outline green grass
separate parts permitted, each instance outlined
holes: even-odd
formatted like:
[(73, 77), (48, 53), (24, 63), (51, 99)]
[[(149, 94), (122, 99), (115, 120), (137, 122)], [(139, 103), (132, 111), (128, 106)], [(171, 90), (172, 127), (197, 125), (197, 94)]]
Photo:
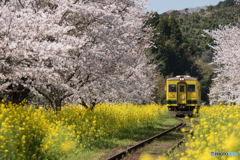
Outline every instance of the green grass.
[[(84, 150), (76, 155), (70, 156), (69, 160), (104, 160), (111, 156), (120, 152), (144, 140), (162, 132), (179, 124), (180, 122), (175, 119), (175, 115), (170, 115), (168, 114), (161, 117), (161, 120), (155, 122), (152, 126), (142, 127), (136, 129), (131, 131), (131, 135), (127, 131), (117, 135), (120, 136), (107, 139), (103, 139), (101, 143), (102, 147), (89, 150)], [(150, 144), (145, 147), (140, 149), (139, 152), (146, 152), (155, 156), (155, 157), (160, 156), (166, 155), (169, 149), (171, 148), (185, 136), (186, 136), (191, 129), (191, 123), (185, 118), (186, 126), (182, 127), (186, 130), (186, 133), (182, 133), (181, 131), (173, 131), (158, 139), (156, 139)], [(179, 156), (176, 155), (183, 153), (186, 149), (185, 143), (183, 143), (173, 151), (168, 157), (172, 160), (179, 160)]]
[[(107, 158), (114, 154), (116, 154), (146, 139), (156, 135), (162, 132), (179, 124), (180, 122), (176, 120), (174, 115), (169, 115), (167, 114), (158, 121), (153, 124), (152, 126), (142, 127), (136, 129), (131, 132), (132, 137), (127, 131), (122, 133), (117, 137), (102, 140), (102, 148), (94, 149), (90, 151), (85, 150), (80, 153), (76, 156), (76, 159), (85, 160), (102, 160)], [(174, 133), (167, 135), (166, 135), (161, 139), (157, 139), (152, 143), (156, 142), (160, 142), (159, 141), (163, 142), (163, 145), (168, 146), (169, 140), (172, 144), (176, 141), (172, 142), (172, 139), (180, 139), (183, 137), (181, 132), (174, 131)], [(152, 148), (153, 152), (157, 148)], [(165, 150), (167, 153), (167, 148)], [(151, 152), (151, 149), (148, 150)]]

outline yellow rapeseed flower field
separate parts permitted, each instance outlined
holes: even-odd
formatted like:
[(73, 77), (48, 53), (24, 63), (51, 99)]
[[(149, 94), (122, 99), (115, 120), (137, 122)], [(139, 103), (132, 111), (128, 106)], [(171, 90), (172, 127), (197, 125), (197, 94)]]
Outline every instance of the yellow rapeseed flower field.
[(18, 105), (4, 102), (4, 99), (0, 104), (0, 159), (12, 159), (16, 160), (21, 159), (64, 159), (73, 154), (77, 154), (85, 149), (91, 149), (102, 145), (101, 143), (104, 138), (118, 137), (121, 133), (130, 131), (140, 127), (152, 125), (161, 118), (163, 114), (167, 114), (167, 108), (156, 104), (152, 104), (139, 106), (130, 104), (108, 104), (104, 103), (97, 105), (95, 109), (92, 111), (79, 105), (65, 104), (61, 112), (56, 113), (52, 110), (45, 110), (42, 106), (35, 110), (35, 107), (31, 105), (29, 106), (23, 103)]
[[(187, 148), (185, 156), (179, 160), (192, 159), (206, 160), (217, 159), (224, 159), (228, 160), (233, 159), (240, 159), (240, 106), (236, 105), (232, 105), (226, 106), (228, 105), (218, 104), (220, 105), (206, 106), (202, 106), (199, 119), (200, 123), (194, 127), (194, 136), (189, 138), (188, 143), (186, 143)], [(237, 152), (238, 156), (211, 156), (210, 154), (211, 152), (220, 153), (224, 152), (225, 153)]]
[[(197, 126), (192, 124), (193, 129), (189, 131), (194, 133), (194, 136), (191, 136), (191, 134), (186, 133), (188, 138), (187, 142), (184, 144), (187, 148), (185, 152), (180, 154), (176, 152), (174, 157), (167, 157), (169, 158), (163, 157), (163, 158), (171, 160), (176, 158), (182, 160), (222, 160), (240, 160), (240, 105), (228, 105), (218, 104), (220, 105), (206, 106), (202, 106), (200, 110), (200, 116), (197, 120), (200, 122)], [(230, 153), (234, 152), (234, 155), (224, 156), (220, 156), (216, 155), (211, 157), (211, 152), (218, 153)], [(149, 155), (145, 153), (140, 158), (140, 160), (152, 160), (153, 158)], [(193, 122), (193, 118), (191, 118), (190, 122)], [(182, 130), (184, 133), (185, 131), (183, 128)]]

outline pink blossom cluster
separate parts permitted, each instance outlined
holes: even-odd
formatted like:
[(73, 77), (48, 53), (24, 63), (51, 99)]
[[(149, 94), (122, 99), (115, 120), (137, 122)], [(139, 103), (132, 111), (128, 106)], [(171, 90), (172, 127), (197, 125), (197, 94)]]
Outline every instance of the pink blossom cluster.
[(240, 35), (240, 29), (236, 26), (231, 25), (225, 26), (220, 25), (220, 29), (211, 31), (205, 30), (205, 32), (211, 36), (214, 40), (215, 44), (211, 46), (214, 50), (213, 64), (216, 66), (215, 71), (217, 78), (213, 79), (214, 85), (210, 89), (210, 93), (209, 95), (211, 104), (216, 103), (225, 102), (230, 103), (234, 102), (239, 103), (240, 101), (240, 78), (239, 74), (240, 70), (240, 43), (239, 39)]
[(153, 87), (154, 65), (149, 65), (145, 53), (146, 49), (150, 47), (151, 29), (146, 27), (143, 33), (144, 20), (148, 17), (145, 12), (147, 0), (138, 1), (136, 0), (43, 0), (39, 1), (35, 0), (11, 0), (0, 2), (0, 60), (1, 66), (0, 73), (0, 77), (3, 82), (7, 82), (20, 83), (29, 88), (34, 95), (45, 98), (54, 108), (60, 105), (66, 99), (71, 102), (84, 104), (88, 103), (93, 107), (96, 103), (103, 102), (127, 101), (135, 103), (151, 102), (151, 92)]

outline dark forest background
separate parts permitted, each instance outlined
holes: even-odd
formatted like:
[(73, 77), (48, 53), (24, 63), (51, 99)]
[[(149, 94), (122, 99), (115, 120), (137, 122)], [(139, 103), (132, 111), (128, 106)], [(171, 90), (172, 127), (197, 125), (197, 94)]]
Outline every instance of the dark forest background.
[(165, 104), (166, 100), (165, 84), (167, 78), (176, 76), (177, 75), (190, 75), (197, 78), (201, 84), (202, 90), (202, 103), (209, 104), (208, 94), (214, 77), (214, 66), (211, 64), (214, 50), (207, 44), (214, 45), (213, 40), (210, 36), (203, 37), (202, 34), (206, 35), (203, 31), (204, 29), (215, 30), (219, 28), (219, 25), (227, 25), (229, 24), (238, 25), (240, 13), (239, 2), (235, 0), (227, 0), (219, 2), (216, 6), (208, 6), (193, 8), (186, 8), (182, 10), (171, 10), (161, 14), (155, 12), (149, 13), (152, 15), (145, 24), (155, 28), (153, 40), (155, 47), (152, 47), (148, 55), (151, 62), (157, 65), (156, 88), (154, 92), (155, 102), (158, 103)]

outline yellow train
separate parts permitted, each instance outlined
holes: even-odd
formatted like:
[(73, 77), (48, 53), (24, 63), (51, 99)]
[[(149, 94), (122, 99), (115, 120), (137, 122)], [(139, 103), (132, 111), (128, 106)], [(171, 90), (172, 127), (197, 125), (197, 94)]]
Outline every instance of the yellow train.
[(182, 76), (177, 76), (172, 78), (168, 78), (166, 84), (166, 99), (167, 103), (168, 111), (170, 114), (183, 115), (192, 115), (195, 108), (197, 109), (197, 112), (199, 110), (201, 101), (201, 89), (200, 84), (196, 78), (186, 75), (180, 75)]

